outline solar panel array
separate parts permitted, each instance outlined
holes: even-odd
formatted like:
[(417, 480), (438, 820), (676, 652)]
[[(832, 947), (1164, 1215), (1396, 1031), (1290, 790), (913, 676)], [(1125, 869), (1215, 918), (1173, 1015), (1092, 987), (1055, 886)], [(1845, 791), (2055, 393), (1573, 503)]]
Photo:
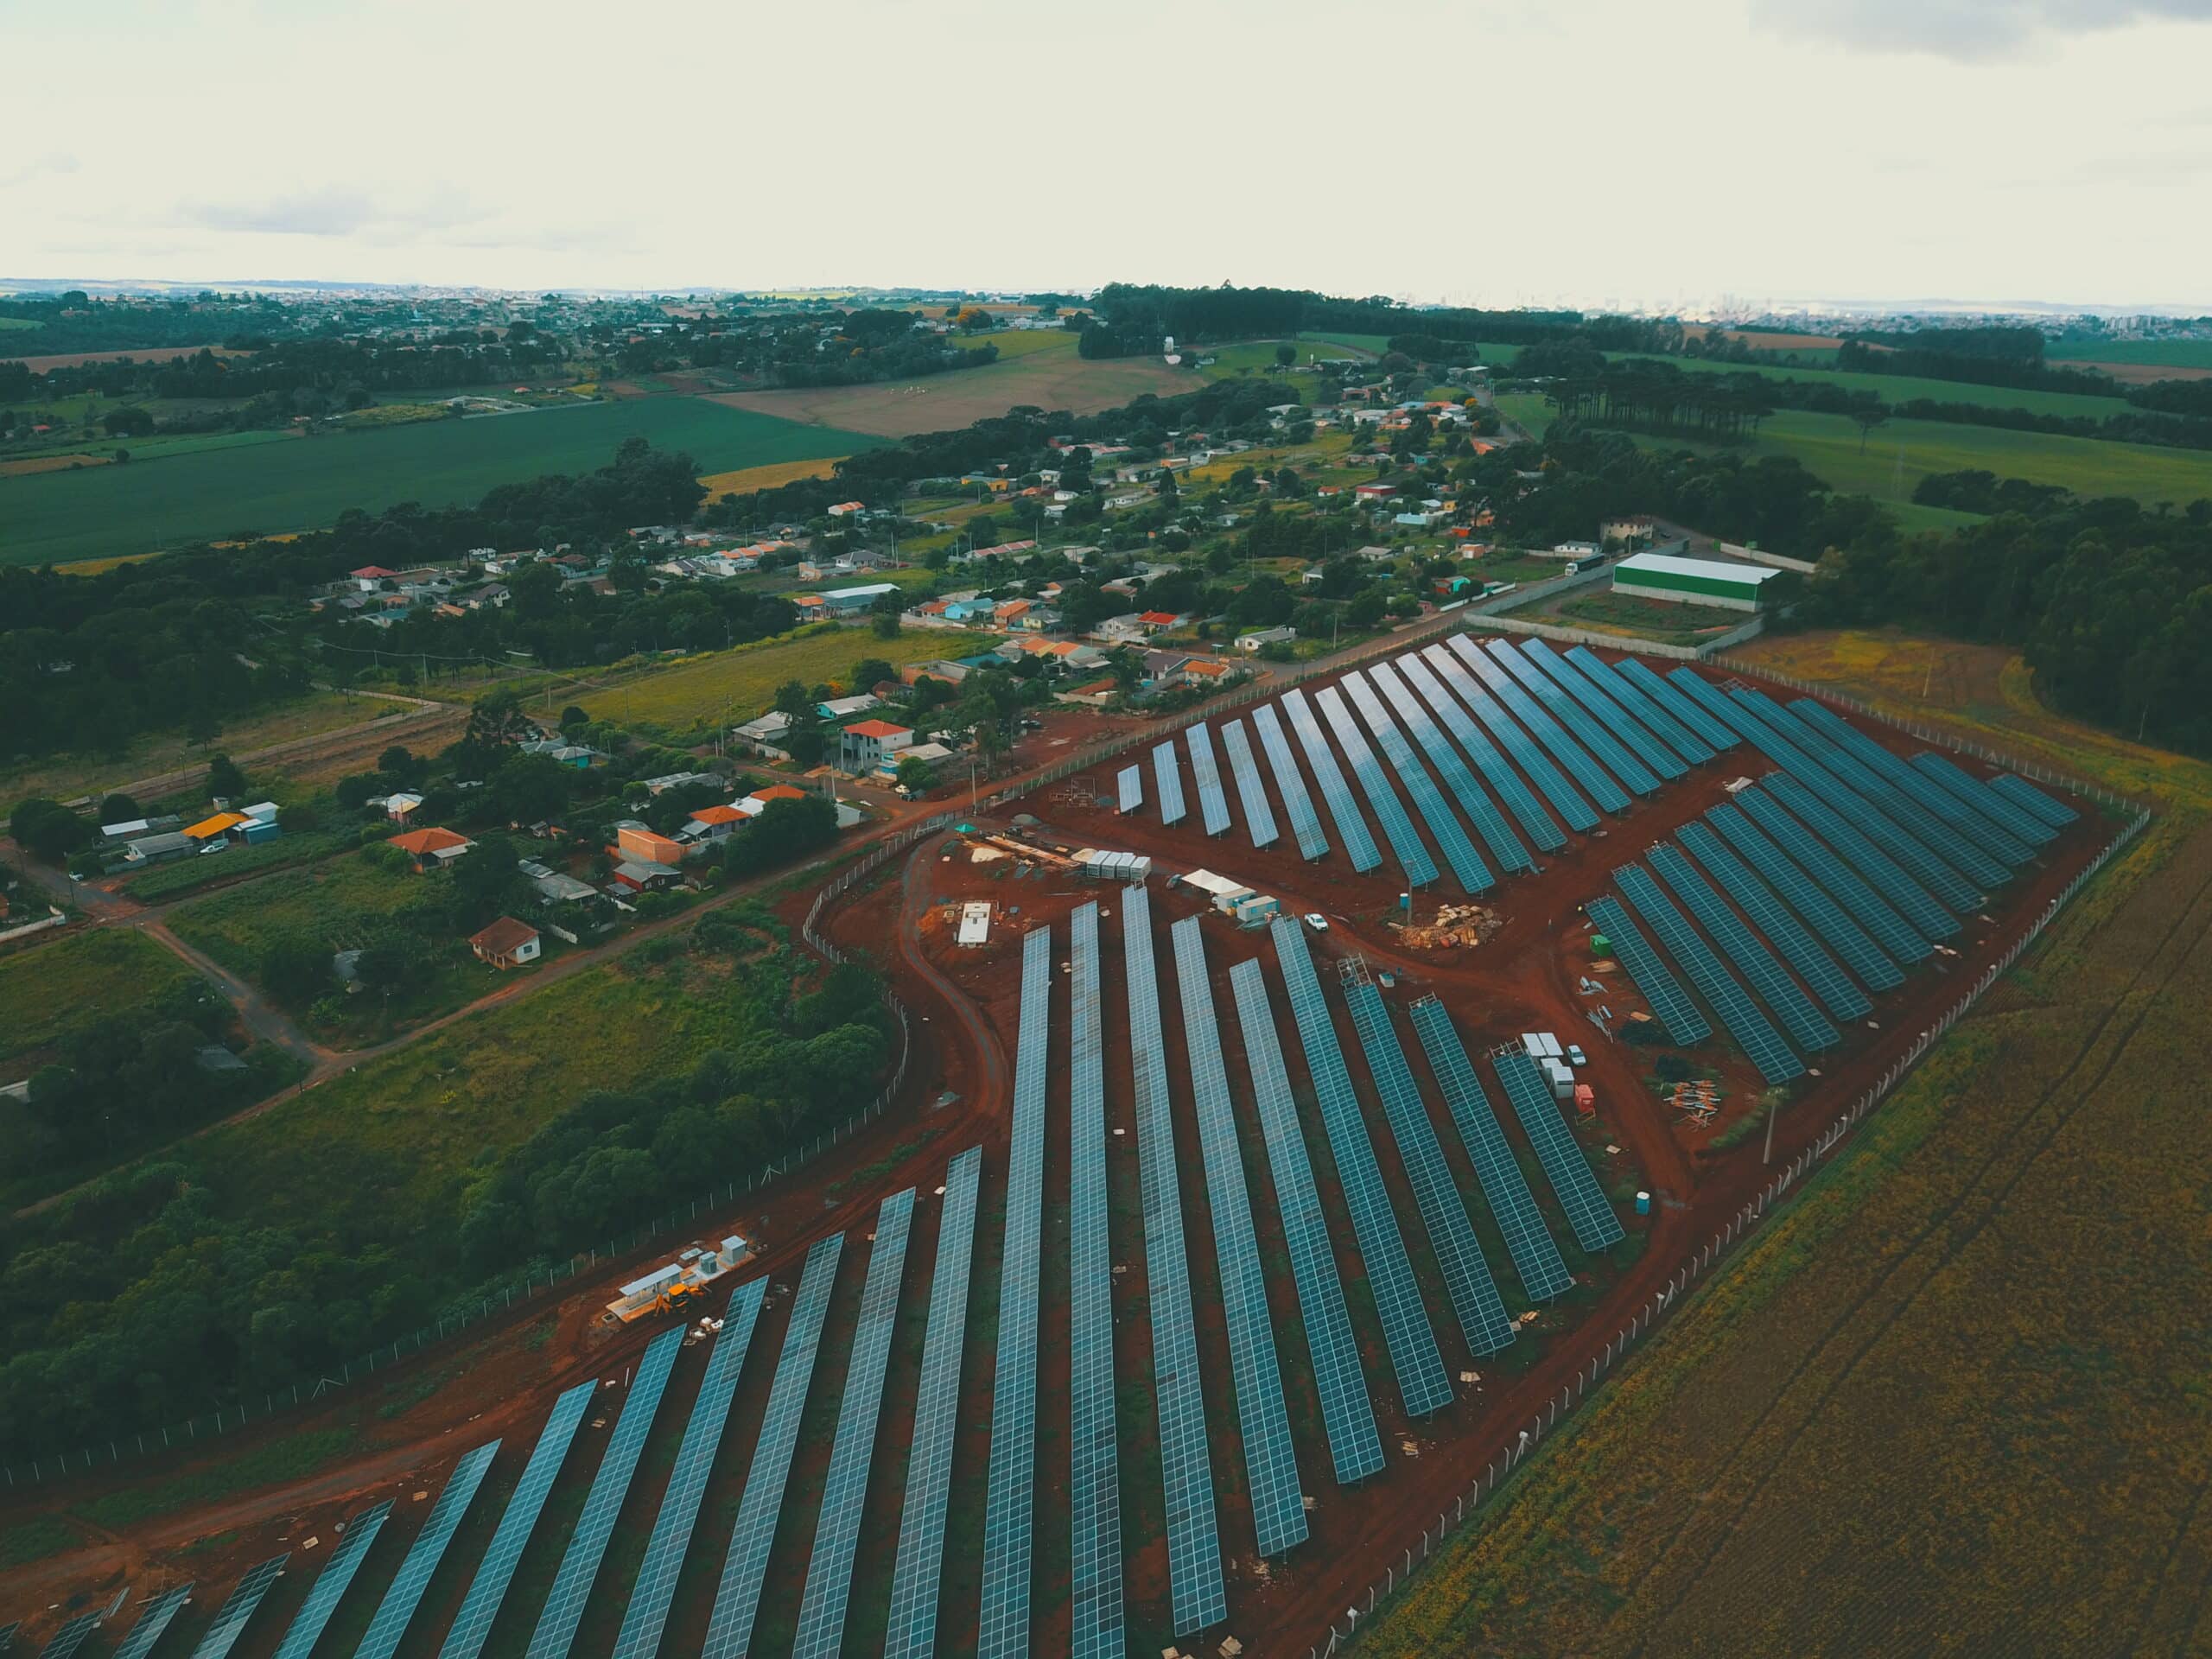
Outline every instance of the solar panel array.
[(1071, 914), (1070, 1103), (1070, 1258), (1071, 1560), (1071, 1652), (1079, 1659), (1121, 1658), (1125, 1650), (1113, 1346), (1112, 1261), (1109, 1228), (1097, 912), (1096, 903), (1078, 906)]
[(1658, 790), (1660, 782), (1576, 697), (1567, 691), (1529, 655), (1515, 648), (1514, 642), (1502, 639), (1491, 640), (1489, 649), (1494, 658), (1623, 785), (1637, 795), (1648, 795)]
[(2013, 773), (2000, 771), (1992, 776), (1988, 785), (2013, 804), (2056, 830), (2076, 820), (2078, 814)]
[(639, 1365), (620, 1417), (607, 1446), (529, 1645), (525, 1659), (564, 1659), (569, 1649), (686, 1331), (679, 1325), (656, 1336)]
[(1383, 751), (1462, 888), (1470, 893), (1485, 892), (1495, 885), (1491, 874), (1454, 815), (1364, 675), (1355, 669), (1340, 683)]
[(732, 1295), (709, 1357), (613, 1646), (614, 1659), (653, 1659), (658, 1651), (680, 1573), (684, 1565), (701, 1505), (766, 1291), (765, 1277), (741, 1286)]
[(1915, 754), (1910, 764), (1917, 771), (1966, 805), (2032, 846), (2042, 847), (2056, 838), (2056, 829), (1950, 761), (1948, 758), (1929, 751)]
[(1473, 761), (1484, 779), (1537, 846), (1545, 850), (1559, 850), (1567, 845), (1566, 836), (1491, 740), (1419, 652), (1399, 658), (1391, 666), (1426, 702), (1434, 715)]
[(1192, 774), (1198, 798), (1202, 827), (1208, 836), (1224, 833), (1232, 822), (1208, 727), (1202, 721), (1187, 728), (1185, 735), (1191, 759)]
[(1172, 739), (1155, 747), (1153, 753), (1160, 823), (1170, 826), (1186, 817), (1187, 809), (1182, 788), (1177, 750)]
[(1243, 721), (1232, 718), (1224, 722), (1223, 740), (1251, 843), (1255, 849), (1267, 847), (1279, 839), (1279, 832)]
[(985, 1524), (978, 1651), (982, 1659), (1003, 1659), (1028, 1652), (1036, 1404), (1036, 1355), (1042, 1242), (1042, 1192), (1052, 960), (1050, 927), (1039, 925), (1026, 935), (1009, 1160)]
[(934, 1652), (953, 1447), (958, 1424), (960, 1374), (968, 1307), (982, 1148), (976, 1146), (953, 1159), (947, 1175), (903, 1503), (885, 1648), (886, 1659), (925, 1659)]
[(16, 1635), (20, 1627), (20, 1621), (10, 1621), (3, 1625), (0, 1625), (0, 1653), (5, 1653), (12, 1649)]
[(1611, 950), (1630, 975), (1674, 1045), (1686, 1047), (1711, 1035), (1711, 1028), (1669, 969), (1616, 901), (1602, 895), (1589, 901), (1585, 908), (1599, 931), (1610, 940)]
[(1891, 902), (1911, 925), (1930, 940), (1939, 940), (1960, 931), (1956, 918), (1910, 874), (1860, 832), (1860, 824), (1870, 828), (1882, 820), (1868, 808), (1849, 819), (1791, 775), (1778, 772), (1764, 780), (1764, 790), (1841, 856)]
[(1766, 1081), (1776, 1085), (1803, 1075), (1803, 1065), (1650, 875), (1638, 865), (1625, 865), (1613, 869), (1612, 876), (1630, 905), (1657, 935), (1662, 946), (1716, 1011)]
[(1192, 1090), (1205, 1166), (1250, 1504), (1260, 1556), (1276, 1557), (1306, 1539), (1308, 1530), (1256, 1235), (1207, 970), (1201, 918), (1193, 915), (1177, 921), (1172, 930)]
[[(1595, 721), (1599, 730), (1643, 767), (1656, 790), (1660, 780), (1685, 775), (1687, 764), (1650, 734), (1617, 702), (1602, 686), (1553, 651), (1539, 638), (1521, 640), (1520, 653), (1553, 682), (1573, 703)], [(1501, 647), (1510, 649), (1510, 642), (1500, 641)]]
[(439, 1659), (477, 1659), (497, 1616), (503, 1599), (580, 1423), (599, 1388), (595, 1381), (586, 1381), (560, 1395), (512, 1496), (440, 1650)]
[(1408, 1415), (1421, 1416), (1450, 1403), (1452, 1394), (1366, 1128), (1313, 965), (1300, 922), (1280, 917), (1271, 925), (1271, 934), (1346, 1205)]
[(1348, 788), (1340, 768), (1309, 702), (1301, 690), (1294, 688), (1287, 692), (1281, 703), (1298, 736), (1338, 833), (1355, 871), (1363, 873), (1379, 867), (1382, 856)]
[(1301, 1319), (1338, 1482), (1347, 1485), (1382, 1470), (1384, 1459), (1336, 1264), (1270, 1010), (1263, 973), (1257, 961), (1235, 963), (1231, 980), (1249, 1069), (1300, 1304)]
[(64, 1624), (41, 1651), (40, 1659), (70, 1659), (82, 1646), (99, 1621), (100, 1614), (95, 1612), (79, 1615)]
[(1448, 1167), (1378, 988), (1370, 982), (1346, 987), (1346, 999), (1367, 1061), (1469, 1350), (1479, 1357), (1510, 1346), (1516, 1330), (1478, 1245), (1464, 1202)]
[(1131, 765), (1119, 770), (1116, 774), (1117, 810), (1125, 814), (1139, 810), (1142, 805), (1144, 796), (1142, 770), (1141, 765)]
[[(1901, 963), (1917, 963), (1931, 954), (1930, 944), (1839, 858), (1757, 786), (1739, 791), (1734, 803), (1744, 817), (1810, 876), (1888, 956)], [(1738, 840), (1717, 809), (1709, 817), (1732, 842)]]
[(1478, 644), (1464, 635), (1452, 635), (1448, 644), (1485, 689), (1563, 766), (1599, 808), (1620, 813), (1630, 810), (1629, 794), (1592, 760), (1583, 747), (1527, 692), (1505, 669), (1482, 651)]
[(226, 1659), (286, 1565), (289, 1556), (288, 1552), (267, 1559), (255, 1565), (232, 1591), (194, 1650), (192, 1659)]
[(1823, 734), (1834, 745), (1854, 756), (1867, 767), (2006, 866), (2017, 869), (2035, 857), (2033, 846), (1997, 822), (1975, 810), (1926, 773), (1918, 770), (1811, 698), (1799, 698), (1789, 706), (1800, 722)]
[(1805, 1050), (1816, 1052), (1835, 1046), (1840, 1035), (1764, 946), (1675, 847), (1661, 843), (1649, 853), (1653, 869), (1745, 980), (1790, 1039)]
[(1432, 995), (1414, 1002), (1409, 1014), (1477, 1174), (1485, 1198), (1503, 1235), (1525, 1294), (1534, 1300), (1548, 1300), (1571, 1288), (1573, 1282), (1442, 1001)]
[(1152, 1332), (1154, 1391), (1158, 1408), (1174, 1633), (1181, 1637), (1224, 1619), (1226, 1605), (1200, 1376), (1148, 899), (1143, 888), (1132, 888), (1123, 904), (1124, 961), (1144, 1230), (1148, 1309)]
[(828, 1473), (825, 1480), (793, 1647), (793, 1659), (832, 1659), (842, 1648), (852, 1574), (880, 1419), (881, 1398), (899, 1302), (906, 1249), (917, 1195), (912, 1186), (883, 1200), (879, 1210)]
[(1559, 1111), (1550, 1090), (1532, 1058), (1516, 1047), (1497, 1052), (1492, 1063), (1503, 1089), (1583, 1250), (1592, 1253), (1606, 1249), (1624, 1237), (1624, 1230)]
[(1629, 657), (1618, 664), (1607, 663), (1587, 646), (1577, 645), (1565, 653), (1567, 659), (1688, 763), (1695, 766), (1714, 759), (1717, 752), (1707, 741), (1624, 669), (1637, 659)]
[(1411, 823), (1374, 753), (1358, 729), (1336, 687), (1319, 690), (1314, 702), (1344, 752), (1409, 885), (1419, 887), (1438, 879), (1437, 868)]
[(391, 1512), (393, 1504), (388, 1498), (360, 1513), (342, 1527), (340, 1542), (309, 1590), (277, 1649), (276, 1659), (307, 1659), (327, 1626)]
[(384, 1598), (355, 1654), (355, 1659), (388, 1659), (396, 1649), (501, 1444), (496, 1439), (472, 1450), (458, 1462)]
[(740, 1659), (749, 1649), (823, 1330), (842, 1254), (843, 1234), (830, 1234), (814, 1243), (806, 1258), (723, 1567), (702, 1653), (705, 1659)]
[(1465, 663), (1442, 643), (1424, 648), (1420, 655), (1441, 682), (1510, 755), (1570, 828), (1586, 832), (1600, 823), (1599, 815), (1554, 763), (1548, 753), (1484, 688)]
[(194, 1586), (190, 1580), (149, 1598), (130, 1630), (114, 1650), (113, 1659), (144, 1659), (186, 1604)]
[(1535, 863), (1435, 721), (1388, 663), (1374, 664), (1367, 677), (1400, 718), (1436, 773), (1503, 868), (1531, 872)]
[(1707, 823), (1691, 822), (1678, 830), (1678, 838), (1708, 875), (1736, 902), (1766, 940), (1777, 948), (1836, 1020), (1856, 1020), (1872, 1012), (1872, 1002), (1783, 903), (1730, 849)]
[(1272, 704), (1262, 704), (1254, 709), (1251, 720), (1266, 753), (1302, 857), (1310, 861), (1325, 855), (1330, 848), (1276, 710)]
[(1623, 677), (1645, 693), (1652, 701), (1713, 748), (1717, 754), (1737, 747), (1742, 740), (1732, 726), (1719, 720), (1637, 657), (1625, 658), (1617, 665)]

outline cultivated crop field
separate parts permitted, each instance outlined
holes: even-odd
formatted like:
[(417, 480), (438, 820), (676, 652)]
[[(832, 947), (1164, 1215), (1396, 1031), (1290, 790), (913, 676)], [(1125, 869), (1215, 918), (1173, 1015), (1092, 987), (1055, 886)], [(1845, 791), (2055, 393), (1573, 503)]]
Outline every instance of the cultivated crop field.
[(436, 506), (473, 503), (495, 485), (556, 473), (587, 473), (610, 463), (617, 445), (632, 435), (691, 455), (705, 473), (847, 454), (872, 446), (870, 438), (691, 397), (660, 397), (590, 404), (306, 440), (207, 449), (137, 464), (0, 480), (0, 563), (37, 564), (166, 548), (250, 529), (264, 532), (325, 525), (350, 506), (376, 511), (405, 499)]
[(829, 625), (772, 643), (760, 643), (688, 658), (676, 664), (648, 670), (630, 679), (574, 697), (596, 715), (672, 738), (693, 733), (710, 734), (717, 724), (743, 722), (766, 709), (779, 686), (795, 678), (810, 686), (823, 683), (842, 685), (856, 661), (876, 657), (897, 667), (953, 653), (969, 654), (991, 642), (972, 634), (908, 630), (892, 641), (879, 639), (869, 628)]
[(1849, 392), (1870, 393), (1891, 404), (1920, 398), (1994, 409), (2025, 409), (2034, 413), (2096, 418), (2130, 412), (2131, 406), (2119, 397), (2008, 388), (1926, 378), (1896, 376), (1811, 367), (1773, 368), (1695, 358), (1670, 357), (1656, 359), (1613, 353), (1608, 360), (1617, 364), (1658, 362), (1692, 374), (1725, 375), (1749, 372), (1833, 386)]
[(2045, 356), (2056, 361), (2083, 363), (2109, 368), (2116, 365), (2155, 370), (2177, 370), (2212, 374), (2212, 340), (2174, 340), (2101, 342), (2075, 340), (2053, 342), (2047, 348)]
[(772, 463), (703, 475), (699, 481), (708, 489), (709, 502), (731, 494), (747, 493), (775, 487), (803, 479), (827, 478), (833, 474), (836, 462), (846, 458), (840, 454)]

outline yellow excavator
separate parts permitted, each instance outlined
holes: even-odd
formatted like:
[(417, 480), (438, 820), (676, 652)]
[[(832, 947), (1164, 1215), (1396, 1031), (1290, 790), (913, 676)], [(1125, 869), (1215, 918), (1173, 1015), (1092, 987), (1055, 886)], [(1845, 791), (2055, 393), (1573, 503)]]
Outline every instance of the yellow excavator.
[(676, 1281), (663, 1290), (654, 1305), (655, 1313), (683, 1313), (696, 1306), (703, 1305), (707, 1299), (707, 1290), (702, 1287)]

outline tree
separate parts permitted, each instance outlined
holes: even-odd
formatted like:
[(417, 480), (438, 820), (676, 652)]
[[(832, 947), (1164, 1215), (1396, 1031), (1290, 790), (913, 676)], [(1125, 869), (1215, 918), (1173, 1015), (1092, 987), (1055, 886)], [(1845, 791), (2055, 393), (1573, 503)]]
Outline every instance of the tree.
[(855, 662), (849, 672), (849, 685), (855, 692), (871, 691), (875, 685), (896, 678), (895, 671), (887, 660), (879, 658), (863, 658)]
[(129, 794), (118, 791), (108, 794), (100, 803), (99, 816), (101, 823), (115, 823), (137, 820), (144, 816), (138, 803)]
[(232, 800), (242, 798), (249, 788), (245, 772), (226, 754), (218, 753), (210, 760), (207, 779), (209, 797)]
[(1865, 402), (1856, 404), (1852, 411), (1852, 417), (1861, 431), (1860, 454), (1864, 454), (1872, 430), (1887, 422), (1889, 416), (1888, 407), (1877, 397), (1870, 397)]
[(872, 612), (871, 628), (875, 638), (887, 642), (898, 639), (900, 636), (901, 627), (899, 614), (894, 611), (888, 612), (879, 608)]
[(776, 690), (772, 707), (775, 711), (783, 713), (795, 721), (813, 718), (816, 700), (803, 682), (794, 678), (783, 683)]
[(794, 724), (783, 738), (781, 746), (799, 766), (810, 768), (821, 763), (827, 750), (828, 740), (820, 724), (810, 721)]
[(897, 768), (896, 781), (900, 789), (920, 792), (935, 786), (938, 780), (935, 769), (928, 760), (911, 755), (901, 760)]
[(582, 706), (570, 704), (563, 709), (557, 723), (563, 731), (590, 723), (590, 717)]
[(274, 940), (262, 951), (258, 979), (278, 1001), (296, 1007), (310, 1005), (327, 990), (333, 979), (332, 951), (321, 941), (304, 934), (292, 933)]
[(406, 747), (396, 744), (387, 747), (379, 754), (377, 768), (378, 772), (390, 777), (404, 780), (414, 775), (416, 770), (416, 759)]
[(1294, 365), (1297, 357), (1297, 346), (1287, 341), (1279, 343), (1275, 347), (1274, 355), (1275, 364), (1279, 368), (1287, 369)]
[(29, 855), (49, 862), (58, 862), (92, 837), (93, 829), (67, 808), (50, 799), (32, 798), (16, 806), (10, 818), (10, 835)]

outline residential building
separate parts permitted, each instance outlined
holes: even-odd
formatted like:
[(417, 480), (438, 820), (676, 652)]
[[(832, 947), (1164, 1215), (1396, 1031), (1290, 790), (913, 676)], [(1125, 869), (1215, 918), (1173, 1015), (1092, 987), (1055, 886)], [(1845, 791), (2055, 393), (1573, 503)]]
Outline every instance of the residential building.
[(737, 824), (747, 816), (733, 804), (717, 804), (693, 810), (686, 825), (677, 833), (679, 840), (694, 843), (718, 842), (727, 838)]
[(840, 769), (853, 776), (872, 770), (887, 755), (893, 755), (912, 746), (914, 735), (911, 729), (879, 720), (868, 720), (845, 728), (841, 736)]
[(757, 718), (733, 728), (732, 735), (737, 742), (756, 753), (772, 759), (788, 759), (788, 753), (782, 745), (791, 726), (791, 717), (784, 711), (773, 710)]
[(1255, 653), (1273, 644), (1294, 642), (1297, 637), (1296, 628), (1285, 626), (1252, 631), (1237, 636), (1234, 642), (1236, 649), (1248, 654)]
[(538, 931), (526, 924), (504, 915), (470, 938), (469, 944), (477, 958), (504, 970), (539, 959), (543, 943)]
[(830, 699), (815, 705), (818, 718), (827, 721), (840, 721), (878, 707), (879, 699), (871, 693), (856, 693), (850, 696)]
[(397, 791), (385, 798), (385, 815), (393, 823), (404, 824), (409, 822), (410, 815), (420, 807), (424, 798), (421, 795), (411, 791)]
[(474, 843), (466, 837), (441, 827), (426, 827), (391, 837), (387, 844), (398, 848), (410, 857), (418, 874), (448, 865), (468, 851)]
[(616, 855), (626, 861), (672, 867), (681, 862), (685, 849), (678, 842), (640, 826), (633, 827), (626, 824), (617, 830)]

